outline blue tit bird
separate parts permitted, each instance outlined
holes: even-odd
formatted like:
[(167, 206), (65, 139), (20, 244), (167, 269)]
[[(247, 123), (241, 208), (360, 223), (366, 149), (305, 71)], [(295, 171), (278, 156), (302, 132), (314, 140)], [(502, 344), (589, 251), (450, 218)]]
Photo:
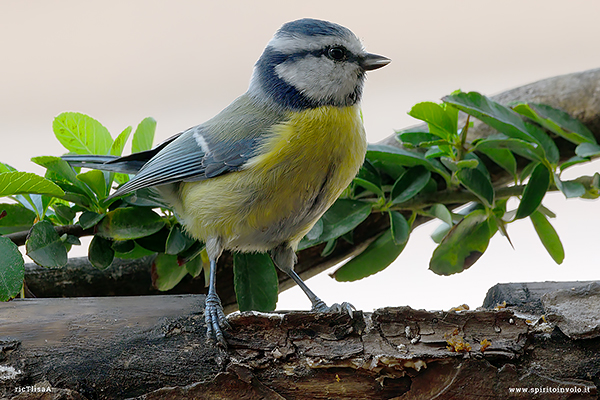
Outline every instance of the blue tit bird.
[(215, 288), (217, 261), (224, 250), (243, 252), (269, 252), (275, 264), (301, 287), (310, 300), (314, 311), (351, 310), (347, 303), (328, 307), (306, 285), (294, 270), (298, 243), (351, 182), (363, 163), (367, 145), (361, 114), (360, 103), (366, 71), (374, 70), (389, 64), (389, 58), (365, 52), (358, 38), (348, 29), (335, 23), (313, 19), (301, 19), (284, 24), (274, 35), (255, 65), (248, 90), (212, 119), (168, 139), (151, 150), (122, 157), (102, 156), (64, 156), (71, 165), (136, 175), (109, 196), (113, 198), (144, 188), (154, 187), (165, 201), (172, 206), (189, 235), (205, 243), (210, 262), (209, 287), (205, 305), (207, 336), (225, 345), (222, 329), (228, 325)]

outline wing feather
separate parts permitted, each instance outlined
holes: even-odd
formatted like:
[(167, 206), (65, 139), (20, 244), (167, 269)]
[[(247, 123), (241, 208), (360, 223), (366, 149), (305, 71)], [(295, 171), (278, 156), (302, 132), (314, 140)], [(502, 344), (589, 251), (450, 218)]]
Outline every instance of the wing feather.
[[(276, 108), (260, 104), (245, 94), (237, 99), (214, 118), (201, 125), (189, 129), (169, 139), (151, 152), (151, 157), (131, 180), (119, 188), (111, 197), (119, 196), (132, 191), (144, 188), (180, 182), (198, 181), (213, 178), (226, 173), (242, 169), (245, 163), (254, 156), (262, 141), (270, 134), (272, 126), (286, 120), (287, 114)], [(131, 155), (131, 161), (137, 160), (137, 155)]]

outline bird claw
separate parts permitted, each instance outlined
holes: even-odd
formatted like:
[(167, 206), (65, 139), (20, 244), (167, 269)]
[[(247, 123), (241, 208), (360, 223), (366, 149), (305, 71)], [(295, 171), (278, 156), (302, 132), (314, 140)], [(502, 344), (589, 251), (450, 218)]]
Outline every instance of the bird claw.
[(329, 307), (321, 300), (320, 300), (312, 307), (312, 311), (324, 313), (347, 313), (353, 319), (353, 312), (357, 309), (353, 305), (347, 302), (340, 303), (335, 303)]
[(229, 329), (230, 326), (223, 311), (222, 305), (217, 295), (213, 293), (214, 294), (208, 294), (205, 301), (205, 322), (207, 329), (207, 341), (212, 341), (216, 340), (219, 345), (224, 348), (228, 347), (221, 329)]

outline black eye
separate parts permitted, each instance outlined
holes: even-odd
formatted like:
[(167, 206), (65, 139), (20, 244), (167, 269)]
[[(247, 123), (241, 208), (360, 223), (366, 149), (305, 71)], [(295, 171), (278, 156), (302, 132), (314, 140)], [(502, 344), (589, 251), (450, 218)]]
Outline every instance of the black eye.
[(327, 56), (331, 59), (335, 61), (341, 61), (346, 59), (347, 57), (347, 51), (344, 47), (338, 46), (340, 47), (333, 47), (329, 48), (327, 52)]

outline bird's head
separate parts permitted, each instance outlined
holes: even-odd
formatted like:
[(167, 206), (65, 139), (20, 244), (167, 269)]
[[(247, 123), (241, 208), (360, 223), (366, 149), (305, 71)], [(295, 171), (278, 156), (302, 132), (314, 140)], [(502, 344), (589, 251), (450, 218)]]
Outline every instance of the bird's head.
[(360, 101), (366, 71), (373, 70), (387, 65), (391, 60), (382, 56), (367, 53), (357, 37), (347, 28), (330, 22), (312, 19), (301, 19), (284, 24), (275, 34), (256, 64), (250, 85), (249, 94), (259, 100), (264, 99), (275, 103), (283, 108), (298, 110), (329, 105), (341, 107), (352, 105)]

